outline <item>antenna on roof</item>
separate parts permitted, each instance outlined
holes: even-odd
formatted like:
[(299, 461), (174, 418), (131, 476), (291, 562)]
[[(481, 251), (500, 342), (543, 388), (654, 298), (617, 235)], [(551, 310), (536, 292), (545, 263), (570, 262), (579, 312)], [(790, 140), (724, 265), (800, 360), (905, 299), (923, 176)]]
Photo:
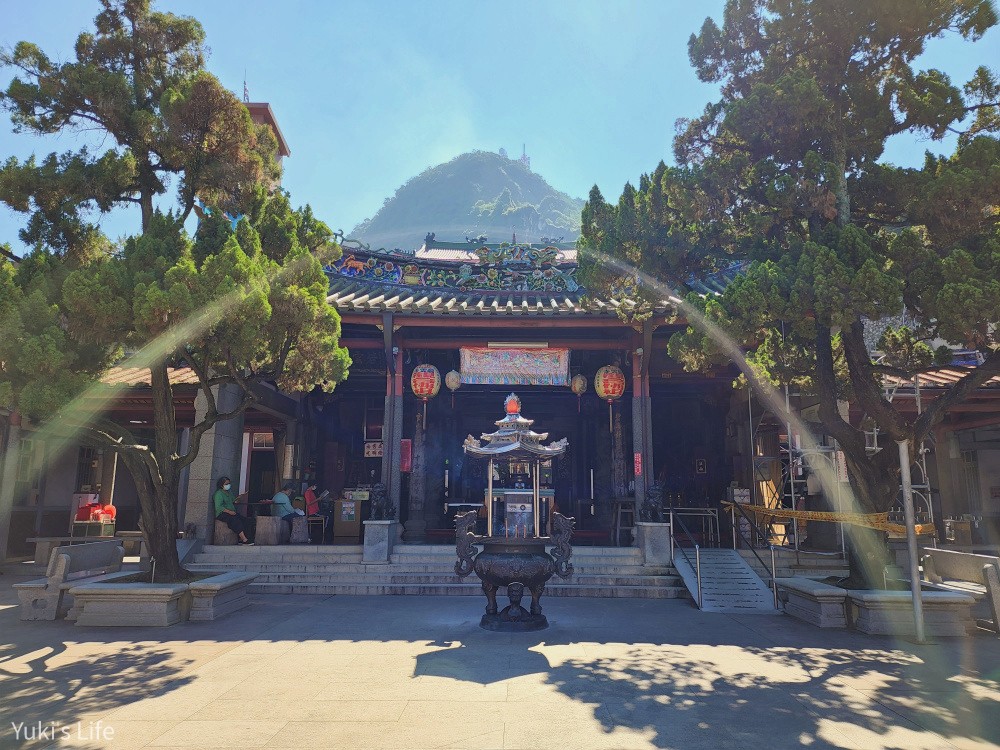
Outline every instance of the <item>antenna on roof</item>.
[(246, 75), (246, 68), (244, 73), (243, 90), (243, 99), (244, 103), (249, 103), (249, 92), (247, 84)]

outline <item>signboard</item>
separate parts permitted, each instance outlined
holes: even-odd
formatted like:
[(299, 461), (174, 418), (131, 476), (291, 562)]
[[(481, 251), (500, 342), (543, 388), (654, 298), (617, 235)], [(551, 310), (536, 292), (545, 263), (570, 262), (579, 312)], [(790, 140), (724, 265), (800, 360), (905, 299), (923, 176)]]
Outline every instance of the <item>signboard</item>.
[(341, 506), (341, 515), (340, 520), (346, 522), (352, 522), (356, 521), (356, 503), (353, 501), (342, 501)]
[(849, 480), (846, 461), (843, 451), (838, 450), (835, 455), (836, 457), (836, 464), (838, 479), (841, 482), (848, 482)]
[(695, 473), (699, 475), (703, 475), (707, 474), (707, 460), (703, 458), (698, 458), (700, 459), (695, 459)]
[(511, 537), (523, 537), (534, 536), (534, 522), (532, 501), (515, 501), (505, 500), (505, 515), (504, 519), (505, 535)]
[(379, 441), (380, 442), (366, 442), (364, 445), (364, 458), (379, 458), (383, 457), (383, 443)]
[(642, 456), (641, 452), (634, 452), (634, 476), (638, 477), (642, 475)]

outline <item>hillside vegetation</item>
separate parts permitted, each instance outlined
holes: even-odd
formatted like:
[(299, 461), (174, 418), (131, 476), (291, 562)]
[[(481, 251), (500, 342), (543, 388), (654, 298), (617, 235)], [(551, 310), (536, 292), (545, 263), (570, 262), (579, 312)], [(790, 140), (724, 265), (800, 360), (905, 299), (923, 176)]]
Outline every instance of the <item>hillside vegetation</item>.
[(355, 227), (349, 236), (377, 247), (409, 249), (418, 248), (429, 231), (442, 241), (462, 241), (468, 236), (486, 235), (490, 242), (509, 241), (516, 232), (518, 241), (540, 242), (543, 238), (575, 240), (580, 234), (580, 218), (583, 202), (553, 188), (543, 178), (517, 161), (489, 152), (478, 151), (460, 155), (448, 162), (425, 170), (402, 185), (374, 216)]

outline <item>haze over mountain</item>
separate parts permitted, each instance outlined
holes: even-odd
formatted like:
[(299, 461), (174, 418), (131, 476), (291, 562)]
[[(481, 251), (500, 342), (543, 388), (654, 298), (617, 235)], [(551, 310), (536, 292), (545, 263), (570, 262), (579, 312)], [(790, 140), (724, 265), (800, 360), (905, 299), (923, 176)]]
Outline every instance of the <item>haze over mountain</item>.
[(438, 241), (462, 242), (467, 237), (487, 236), (489, 242), (510, 241), (515, 234), (519, 242), (540, 243), (543, 239), (571, 241), (579, 237), (581, 210), (585, 203), (551, 187), (542, 176), (531, 171), (525, 159), (510, 159), (504, 154), (476, 151), (459, 156), (446, 163), (429, 168), (402, 185), (374, 216), (358, 225), (348, 236), (378, 248), (411, 250), (419, 247), (428, 233), (434, 232)]

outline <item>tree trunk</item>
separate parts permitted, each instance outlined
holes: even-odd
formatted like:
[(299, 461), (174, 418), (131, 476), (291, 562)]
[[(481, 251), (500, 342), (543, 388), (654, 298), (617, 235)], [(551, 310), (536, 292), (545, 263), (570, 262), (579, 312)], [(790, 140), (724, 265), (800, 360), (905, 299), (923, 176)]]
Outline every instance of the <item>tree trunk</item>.
[(166, 473), (168, 478), (165, 482), (158, 474), (154, 475), (151, 464), (138, 451), (126, 449), (121, 452), (121, 457), (132, 475), (135, 483), (141, 510), (141, 527), (150, 554), (156, 561), (156, 580), (163, 582), (178, 581), (188, 573), (180, 565), (176, 545), (178, 530), (177, 512), (178, 504), (178, 487), (171, 466)]
[[(884, 587), (884, 568), (891, 560), (887, 544), (885, 532), (855, 525), (845, 525), (849, 575), (844, 584), (851, 588), (879, 589)], [(896, 473), (883, 464), (884, 460), (880, 459), (887, 449), (872, 456), (857, 457), (845, 451), (851, 487), (857, 502), (857, 512), (866, 513), (885, 512), (891, 507), (898, 493), (898, 481)]]
[(156, 561), (155, 575), (158, 582), (173, 582), (185, 577), (187, 572), (180, 564), (177, 551), (178, 524), (177, 519), (177, 486), (161, 486), (154, 488), (153, 503), (153, 522), (144, 524), (144, 533), (151, 555)]

